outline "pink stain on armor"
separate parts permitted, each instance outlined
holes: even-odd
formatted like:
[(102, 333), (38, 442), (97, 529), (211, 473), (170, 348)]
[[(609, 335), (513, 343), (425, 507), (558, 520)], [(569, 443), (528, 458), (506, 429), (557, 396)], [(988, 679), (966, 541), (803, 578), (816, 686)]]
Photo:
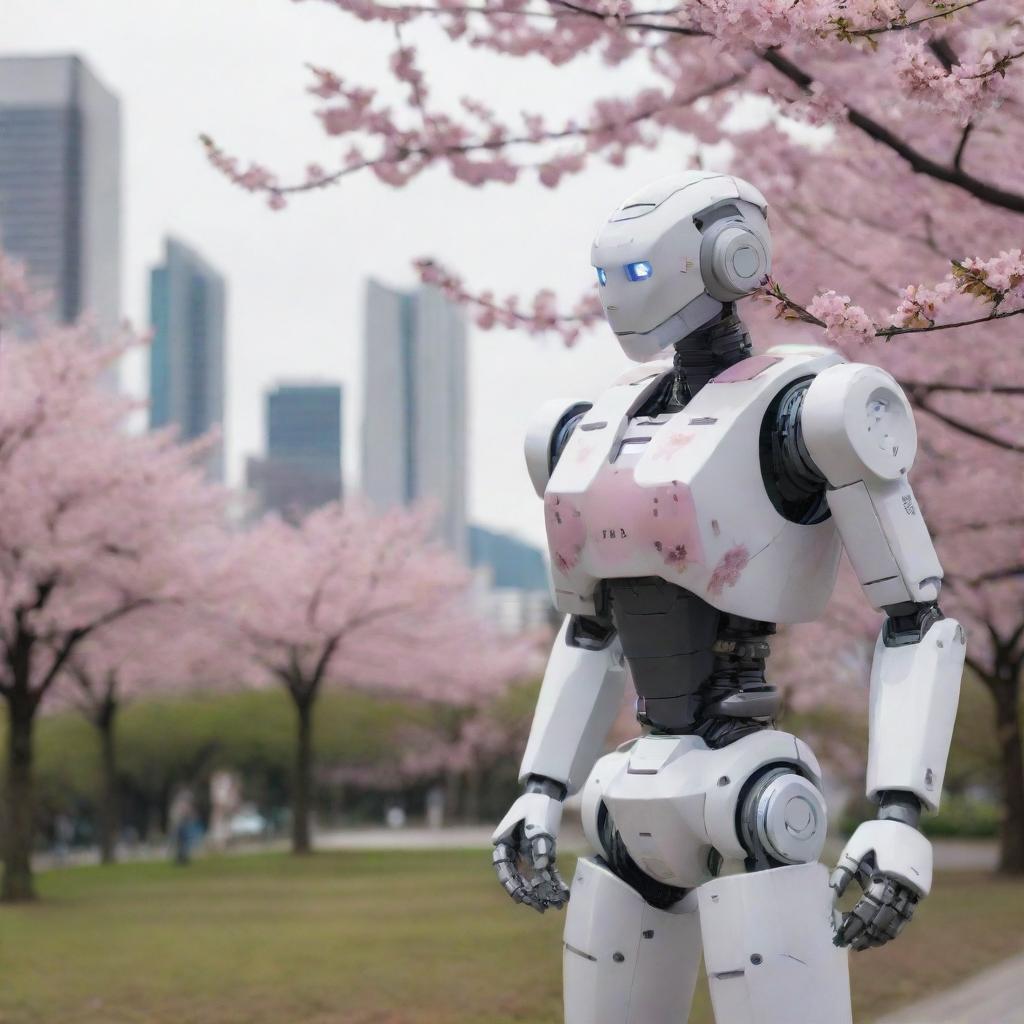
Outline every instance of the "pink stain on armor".
[(774, 364), (780, 361), (780, 357), (763, 355), (748, 358), (735, 364), (713, 378), (713, 383), (727, 383), (744, 381), (752, 379)]
[(656, 449), (651, 458), (655, 460), (669, 460), (679, 451), (691, 443), (696, 435), (692, 433), (676, 433), (661, 436), (655, 441)]
[(586, 539), (586, 529), (578, 507), (559, 495), (550, 493), (545, 496), (544, 506), (546, 530), (554, 565), (561, 574), (566, 575), (578, 564), (581, 552)]
[(712, 594), (720, 594), (726, 586), (734, 586), (751, 559), (745, 545), (736, 545), (728, 550), (714, 568), (707, 590)]

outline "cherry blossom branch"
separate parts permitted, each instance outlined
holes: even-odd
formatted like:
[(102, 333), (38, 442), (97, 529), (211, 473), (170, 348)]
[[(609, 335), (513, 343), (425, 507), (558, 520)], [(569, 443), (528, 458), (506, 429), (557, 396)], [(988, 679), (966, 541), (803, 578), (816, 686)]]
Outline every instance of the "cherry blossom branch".
[(603, 318), (603, 310), (596, 294), (587, 294), (579, 300), (571, 313), (564, 314), (557, 311), (555, 294), (549, 290), (542, 290), (533, 298), (529, 312), (521, 310), (516, 295), (499, 301), (490, 290), (475, 294), (468, 291), (459, 277), (430, 259), (424, 258), (416, 261), (415, 266), (423, 283), (437, 287), (449, 300), (471, 307), (476, 311), (474, 321), (481, 329), (490, 329), (496, 326), (525, 329), (531, 336), (555, 331), (567, 346), (574, 344), (583, 329), (591, 327)]
[[(874, 4), (855, 12), (843, 4), (838, 14), (823, 8), (806, 14), (798, 22), (789, 15), (792, 4), (779, 4), (779, 11), (761, 3), (753, 13), (749, 10), (752, 5), (742, 0), (707, 5), (699, 1), (663, 9), (629, 10), (625, 3), (603, 0), (592, 7), (572, 0), (546, 0), (551, 10), (523, 3), (506, 4), (387, 4), (372, 0), (327, 0), (333, 5), (365, 21), (397, 21), (425, 15), (453, 18), (508, 16), (557, 20), (563, 17), (580, 17), (620, 26), (640, 28), (697, 36), (725, 34), (747, 19), (767, 34), (778, 30), (777, 22), (793, 21), (788, 27), (813, 41), (829, 38), (851, 43), (889, 33), (912, 30), (939, 19), (952, 19), (955, 15), (978, 5), (985, 0), (967, 0), (941, 9), (917, 18), (908, 18), (905, 9), (898, 7), (896, 14)], [(641, 19), (673, 19), (677, 24), (644, 24)]]
[(916, 407), (948, 426), (966, 435), (993, 445), (1004, 450), (1019, 454), (1024, 454), (1024, 445), (1008, 440), (974, 425), (960, 418), (938, 409), (925, 398), (916, 395), (913, 389), (908, 389), (908, 396), (913, 400)]
[(255, 162), (244, 169), (206, 134), (199, 136), (211, 163), (235, 184), (249, 191), (266, 193), (272, 209), (283, 209), (288, 195), (322, 189), (360, 171), (371, 170), (388, 184), (401, 185), (438, 160), (449, 160), (456, 176), (475, 186), (488, 179), (513, 183), (521, 169), (537, 168), (542, 183), (553, 188), (563, 174), (583, 168), (584, 152), (565, 153), (536, 164), (514, 164), (500, 156), (483, 165), (463, 159), (479, 153), (502, 154), (511, 147), (558, 142), (570, 139), (595, 140), (597, 147), (644, 123), (664, 118), (729, 89), (743, 81), (743, 73), (735, 73), (684, 96), (646, 91), (617, 118), (607, 118), (583, 125), (572, 123), (558, 130), (545, 130), (540, 115), (523, 114), (528, 131), (514, 135), (497, 123), (480, 103), (463, 101), (469, 111), (489, 124), (488, 136), (468, 141), (448, 117), (429, 113), (425, 105), (426, 92), (421, 73), (414, 67), (412, 50), (401, 46), (392, 57), (392, 69), (398, 78), (408, 84), (422, 126), (416, 131), (400, 130), (387, 113), (372, 107), (372, 93), (359, 89), (346, 89), (341, 79), (325, 69), (312, 68), (319, 82), (310, 90), (323, 98), (343, 98), (348, 104), (320, 113), (329, 134), (347, 135), (363, 129), (380, 138), (382, 148), (377, 156), (366, 157), (353, 147), (343, 167), (329, 173), (317, 165), (308, 166), (306, 180), (282, 185), (269, 169)]
[[(1024, 313), (1024, 251), (1014, 248), (987, 260), (975, 258), (952, 261), (950, 274), (936, 286), (912, 285), (903, 290), (901, 302), (886, 324), (875, 324), (863, 308), (852, 303), (849, 297), (830, 290), (815, 296), (805, 307), (789, 297), (778, 282), (768, 278), (762, 288), (762, 295), (777, 303), (777, 315), (786, 319), (794, 319), (823, 328), (830, 339), (837, 342), (852, 340), (866, 341), (873, 337), (890, 338), (901, 335), (926, 333), (967, 327), (1009, 318)], [(969, 296), (987, 304), (989, 308), (985, 314), (975, 317), (942, 322), (940, 314), (961, 296)]]
[[(953, 164), (947, 166), (927, 156), (882, 124), (854, 107), (845, 105), (845, 117), (849, 123), (902, 158), (916, 172), (955, 186), (993, 206), (1024, 213), (1024, 194), (1011, 192), (977, 178)], [(815, 79), (777, 49), (767, 49), (760, 54), (762, 59), (809, 95), (814, 95)]]

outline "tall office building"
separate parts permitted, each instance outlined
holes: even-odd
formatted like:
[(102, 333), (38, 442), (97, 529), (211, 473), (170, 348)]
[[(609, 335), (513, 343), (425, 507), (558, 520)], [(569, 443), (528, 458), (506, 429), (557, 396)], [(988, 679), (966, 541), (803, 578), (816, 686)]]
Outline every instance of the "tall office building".
[(335, 384), (282, 384), (266, 395), (266, 455), (262, 458), (250, 458), (247, 468), (247, 484), (257, 495), (261, 512), (276, 511), (287, 517), (295, 517), (341, 496), (342, 387)]
[(475, 525), (469, 527), (470, 560), (474, 575), (475, 606), (478, 613), (504, 633), (513, 634), (557, 622), (548, 588), (548, 577), (544, 556), (539, 549), (514, 536)]
[[(169, 238), (165, 241), (165, 259), (163, 264), (152, 269), (150, 280), (150, 315), (154, 338), (150, 352), (150, 425), (156, 428), (176, 423), (182, 439), (198, 438), (214, 427), (222, 428), (224, 412), (224, 364), (225, 286), (223, 277), (190, 248), (179, 241)], [(209, 454), (208, 471), (212, 479), (223, 480), (223, 444), (222, 440)]]
[(425, 501), (433, 502), (439, 513), (439, 534), (454, 552), (466, 560), (469, 550), (466, 516), (466, 371), (465, 326), (461, 313), (435, 289), (425, 288), (406, 294), (370, 280), (367, 290), (365, 340), (361, 477), (364, 494), (380, 508)]
[(118, 99), (102, 85), (80, 58), (73, 56), (9, 57), (0, 57), (0, 243), (11, 254), (25, 261), (35, 282), (53, 290), (55, 315), (67, 323), (86, 310), (94, 315), (100, 329), (109, 334), (120, 322), (120, 116)]

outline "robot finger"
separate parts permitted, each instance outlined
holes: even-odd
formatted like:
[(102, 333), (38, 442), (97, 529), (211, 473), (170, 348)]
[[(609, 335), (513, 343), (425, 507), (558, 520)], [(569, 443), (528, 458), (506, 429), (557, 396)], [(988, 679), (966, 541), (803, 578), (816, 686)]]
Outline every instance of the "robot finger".
[(913, 892), (907, 889), (902, 889), (896, 901), (895, 905), (898, 913), (902, 919), (904, 924), (908, 923), (912, 919), (917, 906), (918, 898)]
[(529, 846), (529, 860), (536, 872), (543, 872), (554, 864), (555, 856), (555, 840), (550, 834), (542, 833), (531, 838)]
[(849, 884), (853, 877), (853, 873), (843, 866), (839, 866), (831, 874), (829, 883), (831, 888), (835, 890), (837, 897), (841, 897), (845, 892)]
[(564, 902), (568, 902), (570, 890), (564, 881), (556, 867), (552, 864), (551, 871), (551, 875), (559, 892), (564, 898)]
[(539, 904), (527, 879), (522, 876), (517, 867), (518, 853), (512, 845), (507, 843), (498, 843), (495, 847), (492, 859), (499, 881), (512, 899), (518, 903), (524, 903), (542, 912), (544, 907)]
[(836, 938), (837, 945), (850, 945), (854, 948), (864, 948), (856, 941), (868, 928), (873, 920), (879, 908), (877, 903), (866, 894), (858, 902), (850, 912), (844, 916), (842, 925)]
[(534, 885), (534, 891), (538, 898), (542, 900), (545, 906), (558, 909), (564, 906), (568, 901), (569, 891), (555, 869), (551, 868), (540, 873), (538, 878)]

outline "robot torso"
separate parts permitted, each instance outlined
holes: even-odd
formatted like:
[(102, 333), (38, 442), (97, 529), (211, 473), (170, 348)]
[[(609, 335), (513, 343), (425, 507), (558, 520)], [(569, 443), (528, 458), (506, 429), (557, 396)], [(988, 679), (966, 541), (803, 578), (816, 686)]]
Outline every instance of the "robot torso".
[(821, 615), (834, 587), (841, 541), (829, 516), (809, 525), (791, 521), (775, 506), (762, 466), (762, 434), (772, 401), (789, 385), (843, 360), (824, 349), (777, 350), (738, 362), (709, 382), (678, 413), (649, 416), (640, 413), (646, 401), (673, 368), (670, 361), (647, 363), (623, 377), (584, 414), (558, 459), (545, 493), (545, 517), (556, 606), (566, 614), (595, 615), (595, 588), (600, 580), (657, 576), (699, 597), (719, 611), (770, 622), (810, 621)]

